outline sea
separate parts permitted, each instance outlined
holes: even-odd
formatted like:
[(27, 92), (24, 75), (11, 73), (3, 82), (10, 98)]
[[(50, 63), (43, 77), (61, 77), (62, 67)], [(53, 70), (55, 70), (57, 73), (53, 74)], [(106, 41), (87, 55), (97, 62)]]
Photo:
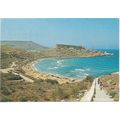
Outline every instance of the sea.
[(50, 58), (39, 60), (34, 64), (35, 69), (38, 71), (49, 74), (53, 74), (61, 76), (84, 79), (86, 76), (90, 75), (94, 77), (97, 77), (103, 75), (110, 74), (114, 72), (119, 72), (119, 50), (113, 49), (115, 50), (111, 49), (103, 50), (104, 49), (98, 51), (105, 51), (109, 53), (113, 53), (113, 55), (109, 56), (101, 56), (85, 58), (54, 58)]

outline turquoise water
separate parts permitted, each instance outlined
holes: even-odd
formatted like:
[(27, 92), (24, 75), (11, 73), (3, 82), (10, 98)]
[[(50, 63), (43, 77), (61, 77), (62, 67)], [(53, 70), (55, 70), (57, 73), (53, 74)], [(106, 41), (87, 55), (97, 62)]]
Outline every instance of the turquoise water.
[(88, 75), (91, 75), (95, 77), (102, 75), (108, 74), (114, 72), (118, 72), (119, 70), (119, 51), (117, 50), (102, 50), (100, 51), (105, 51), (113, 53), (113, 55), (111, 56), (94, 57), (86, 58), (74, 58), (58, 59), (45, 59), (41, 61), (39, 61), (34, 65), (38, 71), (40, 71), (48, 73), (60, 75), (68, 77), (77, 78), (84, 78)]

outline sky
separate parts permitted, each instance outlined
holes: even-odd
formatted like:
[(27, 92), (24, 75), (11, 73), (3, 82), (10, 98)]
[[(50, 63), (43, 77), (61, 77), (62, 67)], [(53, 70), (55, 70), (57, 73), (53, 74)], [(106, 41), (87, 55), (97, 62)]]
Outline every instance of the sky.
[(119, 19), (105, 18), (98, 19), (98, 18), (91, 19), (83, 18), (85, 19), (77, 18), (59, 18), (49, 19), (41, 18), (21, 19), (15, 18), (17, 19), (2, 19), (1, 22), (1, 40), (10, 41), (33, 41), (42, 45), (50, 47), (54, 47), (57, 44), (64, 44), (77, 45), (81, 45), (88, 48), (97, 49), (118, 49), (119, 43)]

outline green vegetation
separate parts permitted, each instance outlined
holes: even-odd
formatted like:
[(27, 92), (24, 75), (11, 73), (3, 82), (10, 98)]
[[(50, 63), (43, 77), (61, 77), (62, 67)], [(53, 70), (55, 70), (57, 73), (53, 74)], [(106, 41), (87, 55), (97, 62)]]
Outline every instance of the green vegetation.
[(56, 88), (53, 93), (53, 98), (57, 101), (61, 100), (70, 101), (76, 101), (76, 99), (79, 99), (79, 101), (84, 94), (84, 92), (90, 88), (93, 81), (92, 77), (90, 80), (86, 79), (80, 82), (70, 83), (68, 83), (60, 85), (57, 87)]
[(86, 79), (80, 82), (72, 83), (58, 84), (58, 82), (54, 80), (45, 80), (47, 81), (41, 80), (35, 80), (35, 82), (33, 83), (29, 83), (22, 80), (14, 80), (14, 76), (13, 79), (9, 80), (8, 77), (10, 75), (8, 72), (8, 75), (2, 73), (1, 75), (5, 77), (2, 77), (1, 94), (1, 101), (7, 101), (5, 102), (12, 101), (59, 101), (63, 100), (68, 101), (76, 101), (76, 99), (80, 99), (84, 94), (85, 90), (89, 89), (92, 83), (93, 79), (92, 77), (90, 80)]

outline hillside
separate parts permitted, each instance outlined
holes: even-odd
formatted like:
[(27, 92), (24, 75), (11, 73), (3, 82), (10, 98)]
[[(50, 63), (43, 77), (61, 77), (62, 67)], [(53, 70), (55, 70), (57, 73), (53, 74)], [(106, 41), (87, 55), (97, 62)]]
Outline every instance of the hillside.
[(119, 101), (119, 74), (118, 73), (115, 73), (107, 75), (101, 77), (100, 80), (102, 81), (105, 91), (106, 89), (107, 94), (109, 94), (114, 100), (115, 101)]
[(82, 46), (68, 45), (61, 44), (57, 44), (55, 48), (50, 49), (46, 51), (46, 54), (50, 57), (90, 57), (99, 56), (110, 55), (110, 53), (106, 53), (94, 50), (90, 50), (85, 48)]
[(44, 57), (44, 55), (42, 53), (32, 52), (27, 51), (15, 48), (9, 47), (11, 46), (3, 45), (1, 47), (1, 68), (9, 68), (12, 63), (13, 62), (17, 62), (18, 65), (21, 66), (28, 62), (32, 61), (39, 58)]
[[(25, 42), (21, 41), (23, 42), (2, 42), (1, 51), (1, 68), (5, 68), (9, 67), (12, 63), (12, 62), (17, 61), (21, 66), (21, 64), (23, 65), (28, 62), (38, 59), (42, 58), (55, 57), (89, 57), (100, 56), (109, 55), (108, 53), (100, 52), (101, 51), (90, 50), (85, 48), (81, 46), (66, 45), (58, 44), (57, 44), (55, 48), (47, 49), (46, 48), (43, 50), (37, 50), (37, 49), (41, 49), (36, 47), (37, 48), (33, 50), (35, 51), (32, 50), (33, 49), (35, 46), (34, 42)], [(31, 49), (30, 45), (32, 46), (32, 49)], [(25, 45), (21, 45), (24, 43)], [(30, 52), (30, 48), (31, 50)], [(26, 46), (26, 49), (25, 47)]]
[(46, 47), (45, 47), (36, 43), (32, 41), (1, 41), (1, 44), (4, 45), (11, 46), (9, 47), (20, 49), (34, 52), (44, 50), (48, 48)]
[[(57, 80), (55, 80), (47, 79), (46, 81), (38, 78), (33, 78), (31, 74), (29, 72), (29, 76), (25, 74), (25, 71), (21, 69), (21, 67), (26, 65), (26, 64), (35, 60), (43, 57), (47, 57), (48, 56), (44, 56), (44, 52), (29, 52), (24, 50), (13, 48), (9, 46), (6, 45), (2, 45), (1, 48), (1, 69), (5, 69), (9, 68), (13, 65), (11, 64), (14, 63), (14, 70), (7, 72), (9, 73), (5, 73), (2, 71), (4, 70), (0, 71), (1, 77), (1, 97), (0, 101), (63, 101), (61, 100), (68, 101), (75, 101), (79, 100), (83, 96), (85, 91), (90, 88), (90, 87), (92, 83), (92, 77), (91, 80), (86, 79), (82, 81), (75, 83), (71, 83), (59, 84)], [(26, 82), (25, 79), (20, 76), (20, 74), (29, 78), (30, 80), (31, 78), (34, 82), (32, 83)], [(17, 73), (17, 75), (15, 74), (13, 73)]]
[[(41, 58), (54, 57), (84, 57), (99, 56), (106, 55), (106, 54), (101, 52), (90, 50), (87, 49), (81, 46), (66, 45), (62, 45), (60, 44), (55, 47), (44, 51), (36, 52), (32, 52), (12, 47), (6, 44), (1, 46), (1, 68), (3, 69), (11, 67), (14, 64), (15, 65), (13, 70), (8, 72), (9, 73), (4, 73), (4, 70), (0, 71), (1, 77), (1, 101), (80, 101), (80, 100), (83, 96), (87, 90), (89, 90), (91, 86), (93, 81), (93, 77), (88, 76), (82, 81), (74, 82), (70, 83), (68, 82), (60, 84), (59, 85), (58, 78), (60, 77), (56, 77), (52, 75), (52, 79), (49, 79), (48, 74), (46, 79), (45, 80), (43, 74), (42, 75), (43, 78), (39, 78), (36, 74), (35, 78), (29, 71), (27, 75), (26, 72), (23, 68), (24, 65), (27, 69), (31, 70), (31, 69), (27, 67), (27, 64), (32, 62), (33, 61)], [(109, 80), (111, 82), (107, 83), (104, 80), (103, 83), (109, 87), (106, 89), (110, 95), (115, 99), (113, 100), (118, 100), (118, 86), (115, 85), (117, 84), (118, 85), (118, 81), (113, 82)], [(27, 82), (26, 82), (25, 78), (21, 77), (21, 74), (34, 81), (33, 83)], [(111, 85), (112, 83), (112, 87), (111, 89)], [(18, 74), (13, 74), (16, 73)]]
[(98, 51), (92, 50), (87, 49), (82, 46), (69, 45), (61, 44), (57, 44), (55, 48), (49, 48), (48, 50), (48, 48), (41, 45), (35, 43), (31, 41), (2, 41), (1, 44), (12, 48), (24, 50), (30, 52), (34, 52), (34, 53), (38, 52), (42, 54), (46, 57), (91, 57), (98, 56), (111, 55), (111, 54)]
[(41, 102), (40, 101), (59, 101), (59, 102), (64, 100), (65, 101), (79, 101), (82, 97), (84, 95), (85, 91), (89, 89), (91, 85), (93, 80), (92, 78), (88, 79), (87, 78), (82, 81), (78, 82), (71, 83), (59, 84), (58, 83), (56, 80), (49, 80), (49, 79), (45, 81), (40, 79), (38, 80), (33, 78), (34, 82), (32, 83), (27, 82), (22, 79), (18, 76), (13, 75), (15, 74), (9, 73), (1, 73), (1, 84), (2, 82), (1, 89), (1, 97), (0, 101), (5, 102), (11, 101), (18, 102), (33, 101), (33, 102), (37, 101)]

